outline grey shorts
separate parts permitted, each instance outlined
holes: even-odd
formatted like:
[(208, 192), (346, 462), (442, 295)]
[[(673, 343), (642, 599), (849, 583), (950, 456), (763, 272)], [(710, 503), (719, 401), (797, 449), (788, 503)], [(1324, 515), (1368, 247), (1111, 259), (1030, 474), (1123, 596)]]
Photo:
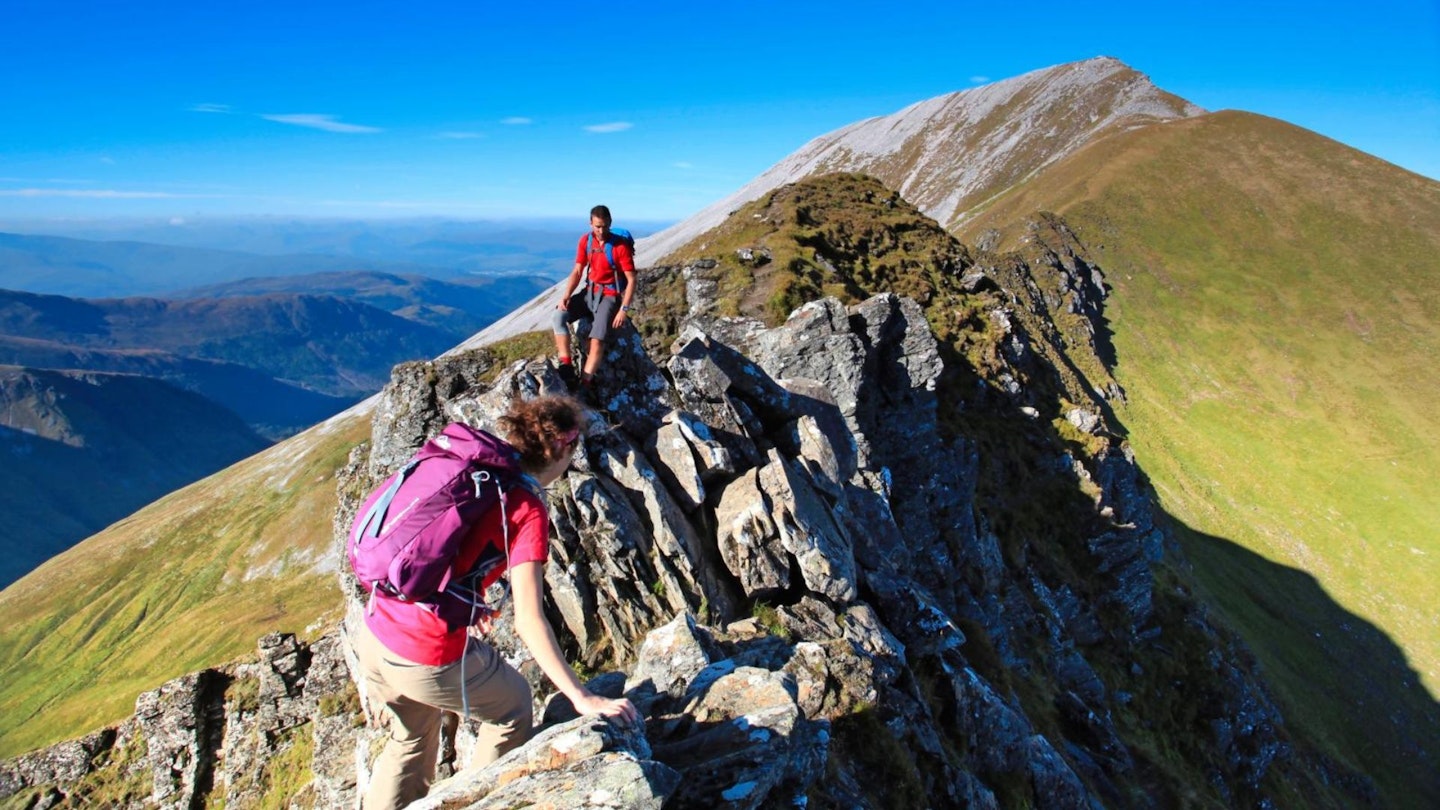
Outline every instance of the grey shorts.
[(570, 323), (581, 320), (591, 320), (589, 338), (604, 341), (607, 337), (620, 303), (620, 297), (612, 295), (604, 295), (602, 289), (588, 284), (588, 290), (574, 292), (569, 300), (565, 311), (556, 311), (552, 319), (552, 327), (555, 334), (566, 334)]

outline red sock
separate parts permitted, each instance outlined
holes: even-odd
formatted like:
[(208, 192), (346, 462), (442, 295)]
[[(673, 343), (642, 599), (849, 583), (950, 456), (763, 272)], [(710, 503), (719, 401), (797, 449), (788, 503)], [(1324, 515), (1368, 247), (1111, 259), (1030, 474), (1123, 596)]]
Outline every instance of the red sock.
[(562, 356), (558, 359), (561, 365), (571, 365), (572, 361), (571, 357), (567, 356)]

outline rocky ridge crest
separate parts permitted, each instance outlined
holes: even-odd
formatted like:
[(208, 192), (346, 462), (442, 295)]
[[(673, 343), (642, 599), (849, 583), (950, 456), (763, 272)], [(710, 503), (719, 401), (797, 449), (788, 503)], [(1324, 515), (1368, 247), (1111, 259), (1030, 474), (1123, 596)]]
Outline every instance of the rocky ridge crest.
[[(548, 708), (546, 729), (526, 747), (479, 773), (463, 772), (437, 786), (426, 807), (508, 807), (521, 797), (569, 807), (761, 807), (813, 800), (820, 806), (889, 807), (883, 790), (929, 806), (1004, 806), (1022, 795), (1048, 808), (1122, 803), (1142, 771), (1113, 713), (1136, 698), (1106, 685), (1085, 657), (1097, 644), (1123, 644), (1136, 653), (1171, 639), (1154, 626), (1152, 563), (1162, 550), (1135, 466), (1121, 456), (1104, 464), (1104, 507), (1118, 510), (1127, 526), (1095, 537), (1088, 552), (1111, 581), (1118, 622), (1078, 598), (1073, 584), (1015, 571), (967, 497), (976, 478), (974, 450), (938, 435), (934, 388), (943, 363), (915, 302), (882, 295), (848, 310), (831, 299), (805, 306), (778, 330), (740, 321), (689, 324), (664, 372), (641, 352), (634, 334), (618, 345), (605, 395), (620, 424), (597, 420), (585, 439), (584, 460), (552, 497), (557, 537), (547, 575), (554, 613), (577, 657), (592, 668), (615, 668), (592, 684), (599, 691), (630, 694), (647, 716), (644, 734)], [(6, 787), (56, 781), (139, 746), (128, 767), (137, 787), (127, 806), (189, 807), (213, 795), (245, 807), (283, 787), (274, 763), (305, 755), (313, 777), (296, 794), (319, 806), (346, 806), (362, 786), (377, 731), (362, 724), (337, 635), (308, 646), (278, 635), (262, 642), (261, 661), (227, 673), (201, 672), (141, 696), (132, 722), (44, 760), (7, 771)], [(393, 467), (435, 426), (458, 417), (486, 425), (514, 397), (559, 390), (559, 380), (546, 363), (517, 363), (489, 386), (463, 356), (400, 368), (377, 408), (371, 452), (351, 465), (351, 494)], [(1249, 795), (1285, 748), (1275, 732), (1280, 719), (1233, 651), (1216, 639), (1207, 685), (1213, 737), (1195, 742), (1213, 764), (1217, 789)], [(1006, 672), (1055, 681), (1057, 718), (1032, 718)], [(462, 723), (450, 740), (451, 762), (463, 764), (471, 738)], [(524, 650), (502, 627), (495, 638), (511, 659), (523, 662)], [(33, 807), (66, 794), (54, 786)]]

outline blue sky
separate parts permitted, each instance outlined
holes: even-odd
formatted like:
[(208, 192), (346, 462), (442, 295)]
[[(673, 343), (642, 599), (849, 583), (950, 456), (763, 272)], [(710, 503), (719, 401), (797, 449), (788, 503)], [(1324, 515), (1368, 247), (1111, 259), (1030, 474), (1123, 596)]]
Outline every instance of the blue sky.
[(818, 134), (931, 97), (1098, 54), (1117, 57), (1168, 90), (1208, 109), (1242, 109), (1288, 120), (1433, 178), (1440, 177), (1440, 2), (1166, 3), (767, 2), (616, 4), (453, 2), (128, 2), (2, 0), (0, 18), (0, 217), (206, 216), (240, 214), (335, 217), (451, 216), (465, 218), (578, 216), (603, 200), (623, 219), (677, 220), (726, 195)]

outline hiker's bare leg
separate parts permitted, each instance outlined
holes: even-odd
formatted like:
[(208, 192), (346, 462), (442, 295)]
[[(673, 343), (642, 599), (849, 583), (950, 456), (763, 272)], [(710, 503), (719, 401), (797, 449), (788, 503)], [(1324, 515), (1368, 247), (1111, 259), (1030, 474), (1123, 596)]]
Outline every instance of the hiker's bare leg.
[(585, 376), (593, 376), (600, 364), (604, 350), (603, 341), (593, 338), (589, 340), (584, 369)]
[(567, 329), (565, 334), (555, 333), (554, 336), (557, 354), (561, 358), (566, 358), (571, 357), (570, 336)]

